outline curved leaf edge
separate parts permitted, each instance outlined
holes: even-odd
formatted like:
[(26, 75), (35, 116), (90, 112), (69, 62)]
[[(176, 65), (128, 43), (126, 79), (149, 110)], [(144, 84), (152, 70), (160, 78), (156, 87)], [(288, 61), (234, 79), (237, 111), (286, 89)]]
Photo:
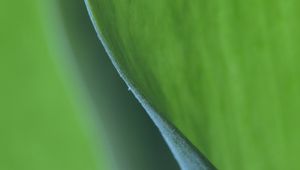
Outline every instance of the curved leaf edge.
[(178, 163), (181, 169), (188, 170), (197, 170), (195, 169), (204, 170), (212, 170), (216, 169), (208, 159), (185, 137), (181, 132), (165, 119), (152, 107), (150, 105), (146, 99), (141, 95), (137, 89), (131, 82), (126, 75), (120, 68), (120, 67), (116, 60), (114, 59), (112, 51), (109, 48), (98, 24), (95, 16), (93, 10), (93, 8), (89, 0), (84, 0), (90, 17), (98, 37), (101, 42), (113, 65), (129, 89), (140, 103), (159, 130), (162, 136), (169, 147), (171, 151)]

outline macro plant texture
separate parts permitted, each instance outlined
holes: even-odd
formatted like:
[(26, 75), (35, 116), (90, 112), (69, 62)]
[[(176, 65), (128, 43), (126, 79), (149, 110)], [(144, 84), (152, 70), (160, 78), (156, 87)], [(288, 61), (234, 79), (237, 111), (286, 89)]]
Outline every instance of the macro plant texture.
[(300, 0), (92, 0), (0, 0), (0, 170), (204, 170), (299, 170), (300, 152)]
[(177, 170), (178, 166), (156, 128), (120, 79), (110, 62), (98, 40), (89, 18), (84, 1), (80, 0), (35, 0), (13, 1), (0, 0), (0, 19), (1, 23), (0, 30), (0, 170), (143, 170), (164, 169)]
[[(180, 134), (195, 146), (194, 150), (198, 150), (219, 169), (228, 170), (300, 169), (300, 165), (297, 161), (300, 155), (299, 113), (300, 109), (300, 66), (300, 22), (300, 2), (296, 0), (255, 0), (251, 1), (233, 0), (151, 0), (86, 0), (87, 6), (99, 36), (116, 67), (130, 88), (146, 109), (156, 124), (161, 129), (160, 122), (155, 120), (155, 113), (168, 123), (177, 128)], [(182, 169), (191, 169), (186, 165), (179, 155), (177, 159)], [(164, 130), (160, 129), (172, 151), (173, 144), (169, 142)], [(173, 149), (173, 155), (180, 154), (177, 149)]]

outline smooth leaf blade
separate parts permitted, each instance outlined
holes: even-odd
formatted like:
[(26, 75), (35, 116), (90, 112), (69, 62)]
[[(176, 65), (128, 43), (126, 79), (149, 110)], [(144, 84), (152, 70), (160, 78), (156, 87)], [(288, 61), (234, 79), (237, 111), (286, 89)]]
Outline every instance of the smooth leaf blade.
[[(1, 22), (0, 35), (0, 75), (1, 79), (0, 88), (0, 148), (1, 152), (0, 157), (0, 169), (11, 170), (31, 170), (35, 169), (52, 170), (83, 170), (111, 169), (112, 165), (111, 161), (108, 157), (108, 152), (104, 144), (104, 138), (95, 145), (94, 136), (91, 135), (93, 128), (85, 114), (90, 112), (91, 108), (83, 97), (83, 92), (71, 69), (67, 63), (70, 56), (70, 51), (67, 47), (65, 36), (62, 32), (63, 27), (60, 22), (61, 20), (58, 11), (57, 1), (37, 0), (28, 0), (24, 1), (0, 1), (0, 18)], [(100, 154), (96, 150), (100, 149)]]
[(295, 159), (299, 157), (300, 149), (299, 145), (300, 135), (297, 131), (299, 118), (300, 102), (299, 88), (300, 82), (298, 75), (300, 70), (297, 66), (300, 62), (299, 58), (300, 30), (299, 15), (299, 2), (294, 0), (282, 1), (255, 0), (250, 2), (229, 0), (223, 1), (194, 0), (190, 1), (178, 0), (131, 1), (117, 0), (88, 0), (95, 23), (113, 59), (128, 83), (140, 96), (140, 101), (144, 104), (143, 97), (153, 110), (157, 111), (174, 124), (180, 131), (220, 169), (295, 169), (300, 168)]

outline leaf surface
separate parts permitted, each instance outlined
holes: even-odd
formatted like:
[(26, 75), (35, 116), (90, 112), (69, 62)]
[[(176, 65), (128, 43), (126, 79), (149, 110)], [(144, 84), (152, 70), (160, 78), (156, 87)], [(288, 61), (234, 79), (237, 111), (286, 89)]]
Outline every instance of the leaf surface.
[(150, 0), (87, 0), (88, 7), (97, 31), (113, 61), (127, 83), (134, 92), (151, 116), (151, 112), (157, 113), (173, 125), (218, 168), (226, 170), (300, 169), (297, 161), (300, 151), (300, 133), (298, 133), (300, 116), (300, 89), (299, 67), (300, 23), (300, 2), (295, 0), (255, 0), (251, 1), (233, 0)]

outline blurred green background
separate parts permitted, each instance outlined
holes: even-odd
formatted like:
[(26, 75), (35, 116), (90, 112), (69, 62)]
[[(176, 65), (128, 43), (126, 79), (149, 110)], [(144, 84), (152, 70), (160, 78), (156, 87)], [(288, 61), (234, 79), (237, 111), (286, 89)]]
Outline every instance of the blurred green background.
[(10, 1), (0, 0), (0, 19), (1, 23), (0, 32), (0, 117), (0, 170), (82, 170), (111, 169), (129, 170), (156, 169), (178, 169), (178, 166), (155, 126), (119, 77), (105, 53), (90, 22), (83, 0), (38, 0)]

